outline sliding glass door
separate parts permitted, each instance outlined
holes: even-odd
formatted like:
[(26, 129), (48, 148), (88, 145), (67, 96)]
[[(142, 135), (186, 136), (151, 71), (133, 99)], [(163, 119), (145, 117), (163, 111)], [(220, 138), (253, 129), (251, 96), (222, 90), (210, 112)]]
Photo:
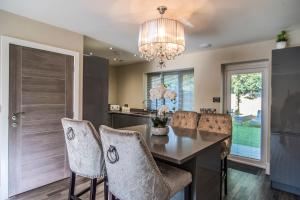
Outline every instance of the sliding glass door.
[(265, 128), (266, 126), (264, 116), (267, 104), (266, 94), (266, 68), (261, 63), (253, 64), (238, 65), (226, 66), (225, 73), (226, 86), (225, 90), (226, 94), (226, 111), (231, 114), (232, 118), (233, 126), (232, 144), (231, 151), (231, 157), (237, 160), (252, 164), (264, 166), (265, 164), (265, 137), (267, 133)]

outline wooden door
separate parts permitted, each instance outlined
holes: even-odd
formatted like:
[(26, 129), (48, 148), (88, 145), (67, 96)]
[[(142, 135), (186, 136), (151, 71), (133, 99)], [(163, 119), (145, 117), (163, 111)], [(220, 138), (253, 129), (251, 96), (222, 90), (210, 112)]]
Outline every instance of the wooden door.
[(63, 131), (60, 119), (64, 117), (73, 117), (73, 68), (74, 64), (72, 56), (65, 55), (31, 48), (14, 45), (10, 45), (9, 50), (9, 80), (9, 147), (9, 197), (50, 183), (64, 178), (69, 175)]

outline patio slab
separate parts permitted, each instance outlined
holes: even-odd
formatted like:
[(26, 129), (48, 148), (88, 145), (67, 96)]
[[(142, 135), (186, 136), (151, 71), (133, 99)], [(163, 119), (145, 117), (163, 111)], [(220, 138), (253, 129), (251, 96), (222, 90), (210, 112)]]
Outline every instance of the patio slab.
[(254, 159), (259, 160), (261, 159), (261, 155), (260, 148), (247, 146), (246, 145), (236, 144), (232, 144), (231, 149), (231, 153), (232, 155), (236, 155), (238, 156), (250, 158)]

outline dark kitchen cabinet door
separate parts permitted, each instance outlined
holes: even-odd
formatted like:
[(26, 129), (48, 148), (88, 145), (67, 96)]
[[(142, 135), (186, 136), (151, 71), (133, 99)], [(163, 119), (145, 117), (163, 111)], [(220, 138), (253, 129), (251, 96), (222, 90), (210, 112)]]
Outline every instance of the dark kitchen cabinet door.
[(106, 59), (94, 56), (84, 56), (83, 65), (83, 119), (88, 120), (92, 122), (96, 129), (101, 125), (108, 125), (108, 78), (109, 74), (108, 65), (108, 60)]
[(114, 128), (121, 128), (133, 126), (146, 124), (150, 124), (151, 123), (151, 119), (149, 117), (137, 116), (130, 115), (124, 114), (111, 114), (111, 126)]
[(300, 137), (298, 134), (284, 133), (271, 133), (271, 160), (270, 164), (272, 187), (278, 189), (293, 193), (299, 195), (300, 195), (300, 175), (299, 171), (300, 161), (299, 147), (300, 141)]

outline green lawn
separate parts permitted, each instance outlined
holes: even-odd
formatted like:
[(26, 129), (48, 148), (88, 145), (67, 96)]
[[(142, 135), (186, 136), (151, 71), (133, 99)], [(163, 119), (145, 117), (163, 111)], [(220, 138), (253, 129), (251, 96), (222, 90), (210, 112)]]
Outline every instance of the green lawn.
[(246, 124), (238, 124), (234, 122), (233, 123), (233, 134), (232, 143), (234, 144), (238, 144), (245, 145), (247, 146), (260, 148), (261, 140), (261, 128), (259, 127), (253, 127)]

